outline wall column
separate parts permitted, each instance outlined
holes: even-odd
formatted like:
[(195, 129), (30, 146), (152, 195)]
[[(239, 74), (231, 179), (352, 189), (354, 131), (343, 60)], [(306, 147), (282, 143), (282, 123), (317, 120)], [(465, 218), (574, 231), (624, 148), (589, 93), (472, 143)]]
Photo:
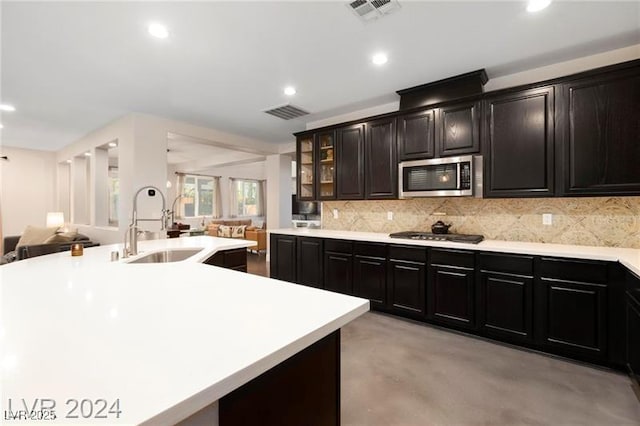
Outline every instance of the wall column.
[(290, 228), (291, 226), (292, 213), (291, 198), (292, 193), (291, 188), (291, 157), (287, 155), (275, 154), (266, 157), (267, 199), (267, 207), (266, 211), (267, 221), (267, 229)]

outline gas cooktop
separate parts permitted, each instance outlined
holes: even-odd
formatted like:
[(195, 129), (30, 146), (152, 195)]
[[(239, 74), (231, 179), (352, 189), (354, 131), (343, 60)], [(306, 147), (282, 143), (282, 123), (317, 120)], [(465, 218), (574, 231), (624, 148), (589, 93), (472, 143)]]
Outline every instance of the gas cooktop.
[(484, 237), (480, 235), (452, 234), (436, 234), (424, 232), (412, 231), (393, 233), (388, 236), (391, 238), (407, 239), (416, 240), (443, 241), (465, 243), (476, 244), (483, 241)]

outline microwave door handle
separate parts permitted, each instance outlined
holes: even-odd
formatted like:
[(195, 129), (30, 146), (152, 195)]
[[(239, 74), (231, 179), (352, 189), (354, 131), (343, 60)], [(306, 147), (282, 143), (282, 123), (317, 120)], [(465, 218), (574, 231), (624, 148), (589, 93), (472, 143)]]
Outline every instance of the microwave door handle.
[(457, 168), (456, 166), (457, 174), (457, 180), (456, 182), (458, 191), (459, 190), (461, 190), (461, 164), (463, 163), (457, 163)]

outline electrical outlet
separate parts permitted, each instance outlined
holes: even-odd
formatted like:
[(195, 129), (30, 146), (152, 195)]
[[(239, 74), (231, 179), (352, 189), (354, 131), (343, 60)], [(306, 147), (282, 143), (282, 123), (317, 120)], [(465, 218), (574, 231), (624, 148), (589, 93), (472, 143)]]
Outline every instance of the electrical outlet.
[(388, 220), (392, 221), (393, 219), (393, 213), (392, 211), (388, 211), (387, 214), (387, 220)]
[(335, 209), (334, 207), (333, 212), (333, 217), (334, 219), (338, 219), (339, 217), (338, 209)]
[(542, 215), (542, 224), (545, 225), (552, 225), (553, 223), (553, 215), (549, 213)]

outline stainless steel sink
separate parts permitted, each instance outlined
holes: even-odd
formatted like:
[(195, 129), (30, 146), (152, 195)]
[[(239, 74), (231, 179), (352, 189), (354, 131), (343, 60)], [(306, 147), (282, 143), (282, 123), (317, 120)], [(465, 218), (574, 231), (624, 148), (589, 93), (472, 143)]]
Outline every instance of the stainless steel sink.
[(126, 263), (165, 263), (182, 261), (198, 253), (204, 249), (200, 248), (194, 248), (192, 249), (169, 249), (161, 251), (153, 252)]

